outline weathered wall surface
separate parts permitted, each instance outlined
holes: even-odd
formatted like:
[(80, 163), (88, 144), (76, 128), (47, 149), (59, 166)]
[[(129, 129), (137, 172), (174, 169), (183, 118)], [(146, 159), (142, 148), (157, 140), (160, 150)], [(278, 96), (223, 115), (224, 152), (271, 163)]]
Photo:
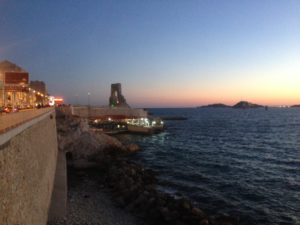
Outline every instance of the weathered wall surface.
[[(57, 156), (57, 142), (56, 127), (54, 111), (53, 110), (39, 117), (43, 119), (40, 119), (20, 133), (13, 137), (7, 142), (0, 146), (0, 225), (43, 225), (47, 223), (48, 212), (50, 204), (55, 172)], [(18, 127), (13, 129), (19, 129)]]

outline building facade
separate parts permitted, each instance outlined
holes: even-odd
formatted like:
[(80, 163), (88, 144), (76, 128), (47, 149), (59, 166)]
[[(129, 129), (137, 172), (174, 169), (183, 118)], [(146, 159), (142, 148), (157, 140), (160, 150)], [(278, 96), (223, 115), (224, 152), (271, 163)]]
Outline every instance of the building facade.
[(23, 107), (27, 107), (28, 101), (28, 95), (29, 89), (28, 91), (29, 79), (29, 73), (20, 67), (8, 61), (4, 61), (0, 62), (0, 82), (1, 96), (0, 105), (2, 106)]
[(48, 102), (48, 100), (44, 97), (47, 96), (46, 84), (42, 81), (36, 80), (34, 81), (30, 81), (30, 82), (29, 86), (30, 90), (35, 90), (35, 104), (42, 105), (46, 105)]
[(29, 84), (29, 73), (22, 68), (15, 64), (6, 60), (1, 62), (0, 63), (0, 107), (25, 108), (32, 108), (36, 106), (40, 103), (45, 105), (47, 101), (46, 86), (44, 82), (40, 81), (34, 81), (33, 85)]

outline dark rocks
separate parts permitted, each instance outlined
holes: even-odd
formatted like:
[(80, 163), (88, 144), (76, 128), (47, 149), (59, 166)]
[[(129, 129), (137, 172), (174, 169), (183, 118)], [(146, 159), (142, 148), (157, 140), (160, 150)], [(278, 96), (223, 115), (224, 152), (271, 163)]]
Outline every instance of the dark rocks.
[(193, 208), (192, 209), (192, 214), (197, 217), (200, 218), (204, 218), (205, 214), (204, 213), (201, 209), (195, 207)]
[(228, 215), (220, 215), (222, 216), (218, 216), (215, 220), (217, 224), (224, 225), (238, 224), (239, 222), (237, 218), (234, 218)]
[(114, 157), (115, 154), (121, 154), (119, 153), (127, 154), (136, 152), (140, 150), (139, 146), (135, 144), (131, 144), (126, 146), (117, 139), (103, 133), (96, 133), (89, 129), (88, 122), (86, 119), (76, 118), (77, 117), (63, 116), (63, 112), (59, 111), (57, 113), (58, 117), (56, 119), (58, 142), (58, 146), (59, 150), (67, 153), (67, 154), (72, 156), (70, 161), (72, 166), (80, 168), (85, 168), (94, 167), (93, 161), (94, 162), (96, 158), (98, 162), (101, 161), (105, 164), (105, 161), (109, 156)]
[(139, 146), (136, 144), (130, 144), (128, 145), (127, 146), (127, 150), (129, 153), (133, 153), (137, 152), (141, 150)]
[(209, 225), (209, 221), (206, 219), (204, 219), (200, 221), (199, 225)]
[(109, 159), (109, 162), (103, 172), (104, 176), (104, 183), (111, 191), (112, 197), (116, 203), (116, 205), (134, 214), (151, 225), (169, 225), (173, 224), (192, 225), (206, 225), (223, 224), (219, 221), (217, 222), (213, 219), (212, 219), (200, 209), (192, 204), (187, 198), (180, 198), (176, 199), (171, 195), (161, 192), (156, 189), (157, 181), (155, 174), (152, 170), (146, 170), (141, 166), (133, 162), (129, 161), (121, 154)]
[(86, 194), (85, 193), (84, 198), (89, 198), (90, 196)]
[(189, 201), (185, 199), (183, 199), (181, 205), (184, 210), (190, 210), (191, 209), (191, 205)]
[[(84, 160), (98, 164), (99, 178), (102, 177), (102, 183), (99, 185), (99, 189), (103, 189), (103, 185), (110, 190), (111, 195), (117, 206), (131, 212), (150, 225), (221, 225), (238, 224), (231, 217), (218, 217), (218, 219), (211, 219), (217, 217), (210, 217), (203, 211), (195, 206), (189, 199), (182, 197), (175, 197), (165, 193), (158, 191), (156, 174), (153, 170), (146, 169), (140, 165), (129, 160), (130, 155), (127, 153), (133, 153), (140, 150), (139, 146), (132, 144), (125, 146), (115, 138), (102, 134), (96, 134), (88, 130), (85, 125), (84, 121), (75, 118), (61, 117), (57, 123), (58, 129), (59, 148), (62, 151), (73, 153), (70, 161), (74, 162)], [(88, 194), (83, 198), (90, 198)]]

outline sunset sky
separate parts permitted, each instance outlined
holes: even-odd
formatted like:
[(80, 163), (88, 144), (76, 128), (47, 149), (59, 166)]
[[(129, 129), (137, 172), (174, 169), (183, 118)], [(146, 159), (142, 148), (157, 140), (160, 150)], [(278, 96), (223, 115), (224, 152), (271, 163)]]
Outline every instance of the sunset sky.
[(131, 107), (187, 107), (219, 102), (233, 104), (241, 100), (248, 100), (255, 103), (272, 105), (293, 104), (300, 104), (300, 0), (260, 0), (254, 1), (236, 0), (194, 0), (140, 0), (98, 1), (86, 0), (82, 1), (70, 0), (59, 1), (37, 0), (0, 0), (0, 60), (8, 59), (29, 71), (31, 80), (42, 80), (46, 82), (50, 94), (63, 96), (68, 103), (76, 103), (87, 104), (89, 91), (91, 95), (91, 102), (95, 105), (107, 105), (110, 92), (110, 83), (122, 82), (123, 93)]

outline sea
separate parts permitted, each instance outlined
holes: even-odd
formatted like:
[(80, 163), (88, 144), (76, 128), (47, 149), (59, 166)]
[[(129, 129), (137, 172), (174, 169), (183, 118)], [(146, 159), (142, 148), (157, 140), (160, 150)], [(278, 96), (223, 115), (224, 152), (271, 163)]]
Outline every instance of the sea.
[(188, 120), (179, 120), (165, 121), (165, 131), (161, 133), (152, 135), (140, 135), (124, 134), (119, 137), (126, 142), (137, 143), (143, 150), (135, 155), (134, 160), (155, 171), (159, 174), (159, 188), (175, 196), (184, 195), (209, 214), (228, 215), (238, 218), (241, 224), (273, 225), (278, 224), (294, 225), (300, 223), (300, 108), (239, 109), (225, 108), (173, 108), (171, 109), (148, 109), (152, 114), (158, 116), (184, 116)]

